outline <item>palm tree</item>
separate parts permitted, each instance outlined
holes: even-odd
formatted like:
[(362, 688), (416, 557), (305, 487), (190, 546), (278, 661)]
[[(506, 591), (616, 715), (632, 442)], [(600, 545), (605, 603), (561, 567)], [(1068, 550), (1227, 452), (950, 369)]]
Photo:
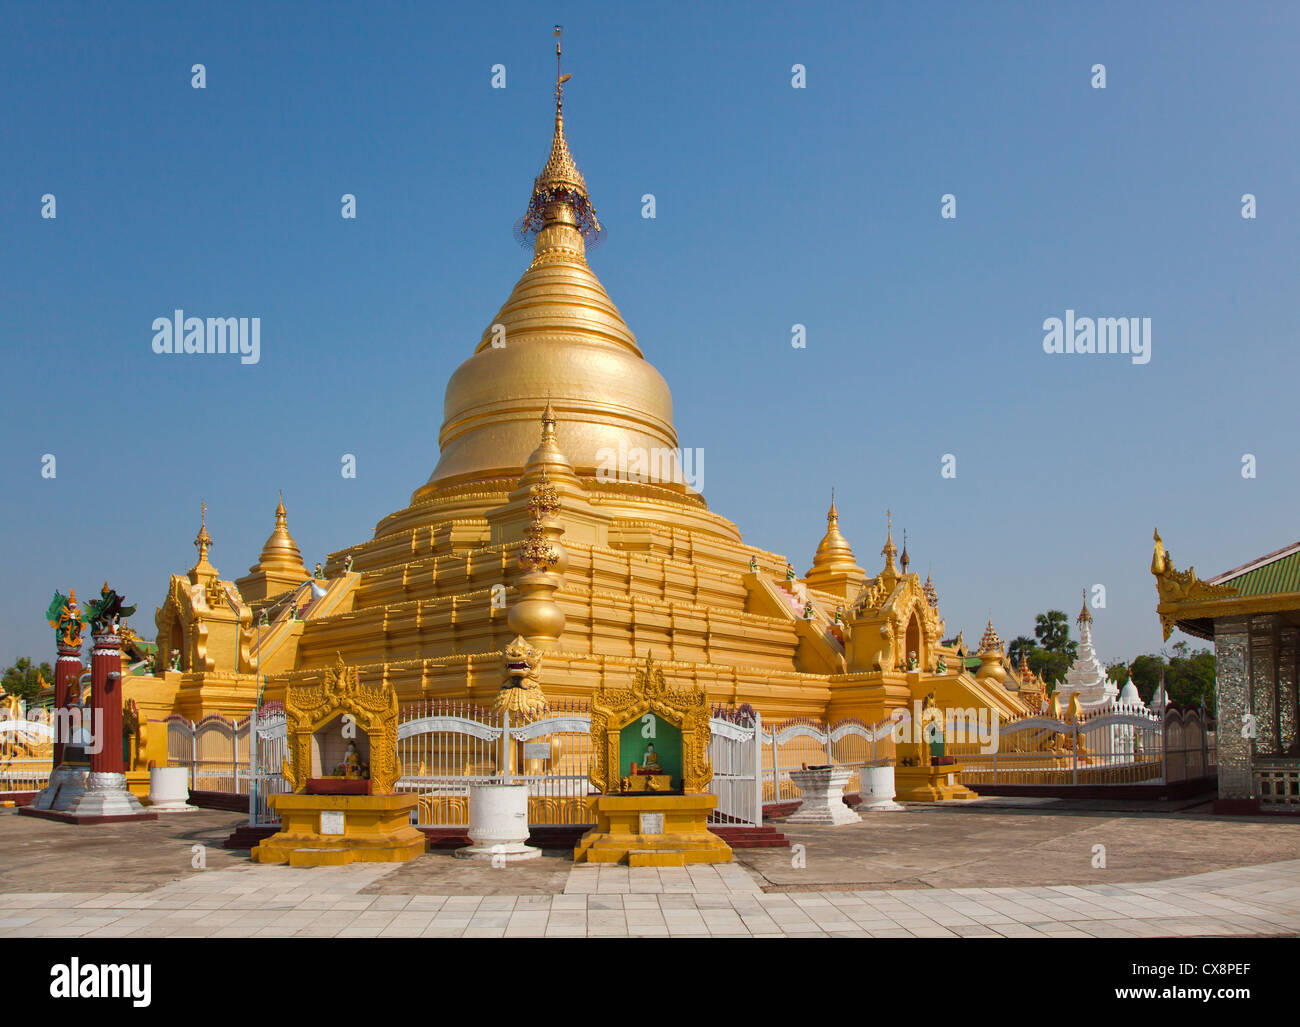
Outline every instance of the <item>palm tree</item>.
[(1008, 660), (1012, 667), (1019, 667), (1022, 657), (1027, 659), (1036, 646), (1035, 640), (1025, 636), (1018, 636), (1009, 643), (1008, 650)]

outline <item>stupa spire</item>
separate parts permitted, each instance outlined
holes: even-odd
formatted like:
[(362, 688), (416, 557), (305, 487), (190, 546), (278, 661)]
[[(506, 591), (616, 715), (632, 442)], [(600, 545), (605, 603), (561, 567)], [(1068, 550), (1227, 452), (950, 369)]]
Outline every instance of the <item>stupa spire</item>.
[(897, 578), (898, 570), (895, 564), (895, 559), (897, 548), (892, 538), (892, 511), (887, 509), (887, 538), (884, 546), (881, 551), (881, 555), (887, 559), (882, 574)]
[(839, 516), (832, 489), (831, 501), (827, 516), (827, 530), (816, 550), (811, 568), (804, 577), (806, 584), (812, 588), (845, 597), (860, 586), (865, 572), (857, 564), (849, 542), (839, 529)]
[(1083, 601), (1080, 613), (1076, 619), (1076, 621), (1079, 625), (1090, 624), (1093, 619), (1088, 608), (1087, 597), (1087, 589), (1082, 589)]
[(197, 582), (202, 578), (209, 578), (218, 574), (217, 569), (209, 561), (207, 553), (214, 543), (206, 528), (206, 503), (201, 500), (201, 526), (194, 542), (199, 554), (196, 564), (189, 572), (189, 576), (192, 582)]
[(535, 180), (528, 207), (519, 228), (523, 236), (537, 236), (537, 253), (543, 248), (542, 230), (551, 225), (567, 225), (577, 229), (580, 236), (588, 242), (593, 242), (603, 230), (588, 196), (585, 180), (569, 149), (564, 130), (563, 107), (563, 86), (573, 76), (561, 73), (562, 44), (562, 26), (555, 26), (557, 70), (553, 140), (547, 162)]
[(275, 526), (263, 547), (257, 564), (250, 568), (250, 573), (255, 574), (262, 571), (285, 571), (306, 574), (299, 547), (287, 528), (287, 511), (284, 505), (281, 490), (275, 512)]
[(560, 447), (557, 432), (557, 420), (549, 396), (541, 418), (541, 432), (540, 441), (529, 457), (518, 487), (523, 489), (533, 485), (540, 480), (549, 478), (553, 482), (557, 481), (566, 486), (578, 487), (578, 480), (571, 462)]

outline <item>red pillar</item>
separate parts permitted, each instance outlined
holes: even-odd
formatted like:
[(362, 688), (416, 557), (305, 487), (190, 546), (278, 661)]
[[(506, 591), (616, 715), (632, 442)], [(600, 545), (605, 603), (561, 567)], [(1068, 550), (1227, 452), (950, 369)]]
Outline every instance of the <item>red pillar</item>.
[(99, 751), (90, 755), (91, 773), (124, 773), (122, 746), (122, 697), (120, 636), (113, 630), (93, 635), (92, 654), (92, 715)]
[(78, 680), (84, 669), (81, 657), (81, 647), (68, 645), (61, 641), (57, 645), (58, 653), (55, 670), (55, 699), (54, 706), (56, 713), (54, 720), (56, 731), (53, 748), (53, 767), (62, 765), (65, 742), (69, 739), (62, 738), (61, 732), (72, 722), (67, 718), (60, 718), (56, 712), (73, 704), (70, 700), (80, 698), (78, 694)]

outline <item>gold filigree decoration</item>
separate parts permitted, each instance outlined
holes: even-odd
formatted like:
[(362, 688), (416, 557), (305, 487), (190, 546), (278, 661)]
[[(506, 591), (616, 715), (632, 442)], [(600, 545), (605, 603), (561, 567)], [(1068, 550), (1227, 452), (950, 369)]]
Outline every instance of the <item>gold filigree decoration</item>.
[(346, 664), (337, 652), (335, 666), (326, 672), (322, 681), (287, 686), (284, 699), (289, 755), (282, 769), (289, 784), (297, 793), (304, 790), (311, 775), (312, 737), (320, 729), (345, 715), (351, 715), (358, 731), (368, 735), (370, 746), (370, 777), (372, 794), (381, 795), (391, 794), (398, 778), (397, 747), (398, 706), (396, 692), (391, 688), (362, 686), (356, 668)]
[(519, 565), (527, 570), (549, 572), (559, 563), (560, 554), (557, 546), (546, 537), (546, 522), (558, 513), (560, 506), (558, 493), (543, 471), (540, 480), (531, 487), (526, 507), (531, 516), (531, 523), (526, 532), (518, 557)]
[(1164, 547), (1157, 529), (1153, 535), (1154, 542), (1151, 570), (1156, 580), (1159, 601), (1157, 611), (1161, 620), (1164, 639), (1169, 639), (1180, 615), (1173, 607), (1180, 604), (1238, 596), (1238, 591), (1234, 586), (1211, 584), (1198, 579), (1192, 566), (1183, 571), (1178, 571), (1174, 568), (1170, 554)]

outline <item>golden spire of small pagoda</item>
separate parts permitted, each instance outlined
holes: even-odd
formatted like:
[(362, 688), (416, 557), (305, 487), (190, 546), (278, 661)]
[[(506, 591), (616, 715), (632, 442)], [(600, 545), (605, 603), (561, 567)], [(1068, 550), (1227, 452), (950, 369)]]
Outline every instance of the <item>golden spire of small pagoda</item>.
[(250, 575), (265, 571), (282, 571), (306, 574), (300, 550), (287, 527), (287, 514), (281, 490), (275, 512), (275, 527), (262, 548), (258, 563), (250, 568)]
[(895, 563), (895, 557), (897, 550), (892, 538), (892, 511), (887, 509), (887, 537), (886, 542), (880, 553), (886, 558), (885, 566), (881, 575), (897, 578), (899, 573)]
[(906, 576), (910, 560), (907, 550), (906, 540), (907, 536), (906, 530), (904, 530), (904, 542), (902, 551), (900, 557), (900, 564), (902, 573)]
[(528, 458), (518, 486), (512, 496), (544, 479), (553, 487), (556, 483), (569, 490), (580, 488), (580, 483), (572, 464), (559, 445), (557, 431), (557, 420), (549, 395), (541, 417), (541, 435), (539, 443)]
[(196, 583), (200, 580), (216, 576), (219, 572), (210, 562), (207, 554), (213, 543), (212, 539), (206, 528), (206, 503), (201, 500), (201, 527), (193, 542), (199, 553), (197, 562), (189, 572), (190, 580)]
[(865, 572), (856, 562), (851, 546), (839, 528), (839, 516), (832, 488), (831, 501), (827, 516), (827, 530), (816, 550), (811, 568), (803, 578), (808, 587), (838, 595), (846, 598), (862, 584)]
[(1092, 622), (1093, 618), (1088, 608), (1087, 597), (1087, 591), (1085, 587), (1082, 591), (1083, 600), (1080, 613), (1076, 619), (1076, 623), (1081, 625)]
[(991, 617), (988, 621), (986, 629), (981, 639), (978, 654), (982, 655), (992, 653), (1001, 653), (1003, 648), (1003, 642), (993, 627)]
[(262, 548), (258, 562), (251, 567), (248, 573), (236, 580), (236, 586), (246, 601), (255, 602), (286, 592), (311, 578), (311, 574), (304, 566), (300, 549), (288, 530), (286, 509), (281, 491), (276, 507), (274, 529)]

